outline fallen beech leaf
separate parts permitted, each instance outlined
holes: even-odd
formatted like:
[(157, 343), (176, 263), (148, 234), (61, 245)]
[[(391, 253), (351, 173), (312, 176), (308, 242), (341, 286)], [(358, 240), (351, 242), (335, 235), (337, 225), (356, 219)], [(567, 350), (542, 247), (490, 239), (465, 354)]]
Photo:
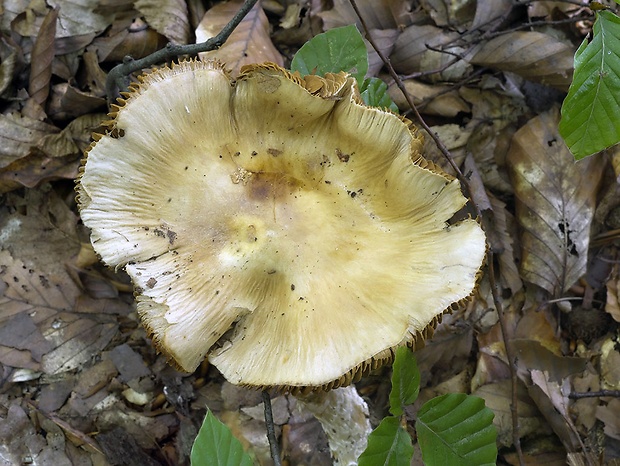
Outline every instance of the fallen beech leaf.
[[(410, 95), (414, 103), (423, 114), (437, 115), (447, 117), (453, 117), (460, 113), (471, 113), (471, 106), (460, 97), (458, 91), (454, 90), (450, 90), (449, 86), (437, 84), (431, 85), (410, 79), (404, 81), (405, 88)], [(390, 84), (388, 88), (388, 92), (390, 96), (400, 109), (404, 111), (409, 110), (409, 105), (399, 88), (394, 84)]]
[(605, 406), (599, 405), (596, 410), (596, 417), (605, 424), (604, 431), (607, 435), (620, 441), (620, 416), (617, 415), (620, 411), (620, 399), (613, 399)]
[[(50, 81), (52, 73), (52, 63), (55, 53), (54, 40), (56, 32), (56, 24), (58, 16), (58, 9), (53, 9), (48, 12), (43, 21), (33, 47), (31, 61), (31, 66), (28, 91), (32, 103), (43, 108), (48, 98), (50, 87)], [(30, 108), (27, 104), (26, 108)]]
[[(283, 66), (283, 60), (282, 56), (272, 43), (269, 33), (269, 22), (263, 10), (257, 3), (233, 32), (223, 46), (216, 50), (199, 54), (202, 59), (217, 58), (227, 63), (227, 68), (231, 68), (233, 76), (237, 74), (243, 65), (255, 63), (270, 62)], [(201, 43), (218, 34), (221, 30), (241, 8), (243, 1), (235, 0), (225, 3), (220, 3), (209, 9), (196, 29), (196, 42)]]
[(610, 279), (606, 282), (607, 293), (607, 297), (605, 305), (605, 311), (611, 315), (616, 322), (620, 322), (620, 305), (619, 301), (620, 295), (620, 281), (617, 276), (617, 272), (615, 272)]
[(80, 292), (63, 265), (76, 255), (80, 247), (76, 231), (77, 218), (61, 198), (48, 188), (27, 190), (24, 197), (13, 194), (6, 195), (5, 203), (0, 209), (0, 237), (2, 241), (0, 252), (0, 327), (11, 334), (0, 335), (0, 361), (11, 366), (43, 371), (49, 375), (74, 369), (88, 362), (106, 346), (118, 331), (117, 316), (106, 314), (85, 314), (78, 311), (75, 304)]
[[(370, 30), (377, 29), (393, 29), (398, 28), (400, 22), (396, 18), (402, 19), (403, 12), (407, 9), (407, 2), (403, 0), (357, 0), (357, 4), (361, 14)], [(355, 24), (362, 30), (361, 24), (357, 15), (348, 0), (335, 0), (333, 8), (318, 14), (323, 20), (324, 30), (329, 30), (338, 27)]]
[(545, 371), (550, 382), (557, 382), (565, 379), (571, 375), (583, 372), (586, 366), (587, 360), (582, 358), (557, 356), (547, 349), (539, 342), (535, 340), (515, 339), (513, 343), (518, 361), (518, 366), (527, 370)]
[(516, 31), (498, 36), (490, 40), (482, 46), (472, 58), (470, 62), (475, 65), (479, 65), (515, 73), (527, 79), (567, 90), (572, 80), (574, 47), (549, 35), (532, 31)]
[(53, 126), (19, 114), (9, 114), (7, 115), (0, 115), (0, 168), (3, 168), (32, 152), (32, 147), (40, 141), (42, 137), (59, 132), (59, 129)]
[[(471, 394), (483, 398), (487, 407), (493, 410), (495, 416), (493, 423), (496, 427), (498, 431), (498, 443), (503, 446), (509, 446), (513, 444), (512, 427), (512, 416), (510, 406), (512, 402), (512, 389), (510, 380), (504, 380), (497, 382), (484, 385), (480, 387)], [(519, 383), (517, 386), (517, 391), (519, 422), (519, 434), (524, 437), (534, 434), (550, 433), (546, 425), (544, 420), (528, 394), (523, 384)]]
[(517, 219), (522, 229), (522, 256), (521, 271), (524, 279), (541, 287), (554, 296), (559, 296), (571, 286), (585, 273), (590, 233), (590, 227), (595, 208), (596, 196), (604, 165), (600, 160), (584, 160), (576, 164), (558, 133), (559, 111), (555, 108), (531, 120), (514, 135), (507, 159), (508, 168), (515, 191)]
[(174, 44), (187, 44), (189, 36), (189, 26), (187, 6), (186, 2), (181, 0), (168, 0), (164, 1), (158, 0), (137, 0), (134, 6), (144, 17), (146, 21), (151, 27), (164, 36)]

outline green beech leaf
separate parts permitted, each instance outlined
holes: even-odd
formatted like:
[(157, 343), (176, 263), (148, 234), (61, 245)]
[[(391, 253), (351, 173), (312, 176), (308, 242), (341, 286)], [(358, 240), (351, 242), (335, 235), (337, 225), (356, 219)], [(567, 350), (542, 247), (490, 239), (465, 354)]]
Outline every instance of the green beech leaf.
[(424, 404), (418, 412), (418, 417), (416, 423), (416, 429), (423, 460), (426, 466), (444, 465), (463, 466), (494, 465), (497, 457), (497, 448), (496, 444), (497, 432), (492, 423), (494, 415), (492, 411), (485, 407), (484, 400), (478, 397), (464, 394), (447, 394), (433, 399)]
[(391, 98), (388, 93), (388, 85), (380, 79), (373, 77), (365, 79), (360, 89), (360, 93), (363, 100), (367, 105), (383, 108), (388, 108), (395, 113), (398, 113), (398, 108)]
[(409, 466), (413, 455), (413, 448), (409, 434), (400, 424), (400, 418), (389, 416), (384, 418), (377, 428), (369, 435), (367, 447), (359, 458), (358, 466)]
[(241, 444), (232, 434), (229, 428), (217, 419), (209, 409), (193, 445), (191, 452), (191, 466), (252, 466), (252, 461), (249, 455), (245, 453)]
[(396, 351), (393, 367), (392, 380), (392, 386), (389, 398), (390, 406), (390, 412), (397, 417), (403, 414), (403, 406), (411, 404), (415, 401), (418, 395), (420, 386), (420, 375), (413, 352), (405, 346), (401, 346)]
[(313, 74), (322, 75), (329, 72), (336, 73), (343, 71), (350, 73), (361, 84), (368, 69), (368, 60), (366, 47), (362, 37), (355, 25), (350, 25), (345, 27), (335, 28), (316, 36), (301, 47), (294, 57), (291, 63), (291, 72), (299, 71), (302, 76)]
[(599, 11), (593, 27), (593, 38), (589, 44), (585, 39), (575, 54), (575, 69), (572, 83), (561, 110), (562, 116), (559, 126), (560, 133), (573, 155), (578, 160), (611, 146), (620, 141), (620, 19), (609, 11)]

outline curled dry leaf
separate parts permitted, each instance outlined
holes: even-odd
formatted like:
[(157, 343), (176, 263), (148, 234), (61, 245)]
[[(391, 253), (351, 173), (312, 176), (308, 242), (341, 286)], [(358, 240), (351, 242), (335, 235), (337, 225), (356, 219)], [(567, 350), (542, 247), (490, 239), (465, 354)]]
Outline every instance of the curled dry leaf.
[(513, 72), (527, 79), (566, 90), (572, 81), (574, 47), (549, 35), (532, 31), (519, 31), (503, 34), (492, 39), (483, 45), (471, 59), (472, 64)]
[[(222, 47), (217, 50), (200, 53), (201, 59), (216, 58), (226, 62), (233, 74), (238, 73), (242, 66), (254, 63), (271, 62), (283, 66), (283, 57), (272, 43), (269, 32), (269, 22), (258, 2), (236, 28)], [(225, 3), (221, 3), (208, 10), (196, 30), (196, 42), (201, 43), (218, 34), (237, 12), (242, 5), (242, 1), (237, 0)]]
[(604, 165), (599, 160), (587, 159), (575, 164), (573, 157), (558, 134), (559, 111), (553, 109), (531, 120), (515, 133), (507, 160), (510, 176), (515, 189), (517, 219), (521, 227), (522, 256), (521, 271), (524, 279), (541, 287), (554, 296), (559, 296), (571, 286), (585, 273), (590, 235), (590, 228), (595, 208), (596, 196)]

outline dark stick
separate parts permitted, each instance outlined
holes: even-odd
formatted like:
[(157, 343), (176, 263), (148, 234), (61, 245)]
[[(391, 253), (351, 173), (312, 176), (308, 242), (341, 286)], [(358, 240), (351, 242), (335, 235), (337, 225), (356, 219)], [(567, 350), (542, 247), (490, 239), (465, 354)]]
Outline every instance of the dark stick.
[[(494, 303), (498, 316), (512, 382), (512, 394), (511, 409), (513, 433), (513, 442), (517, 451), (520, 466), (525, 464), (520, 442), (517, 401), (517, 373), (516, 364), (517, 360), (508, 333), (506, 320), (499, 296), (493, 265), (494, 257), (490, 248), (486, 258), (490, 270), (488, 274)], [(471, 197), (471, 190), (468, 181), (454, 161), (450, 152), (438, 136), (428, 125), (420, 114), (404, 84), (392, 66), (389, 60), (378, 47), (373, 39), (357, 5), (355, 0), (349, 0), (359, 19), (365, 32), (367, 39), (375, 50), (386, 67), (389, 73), (405, 97), (419, 124), (425, 129), (456, 174), (463, 187)], [(472, 198), (472, 204), (478, 218), (482, 219), (482, 215), (479, 207)]]
[(584, 392), (572, 392), (567, 396), (571, 399), (577, 399), (597, 397), (620, 397), (620, 390), (598, 390), (600, 391)]
[(267, 390), (262, 390), (262, 396), (264, 407), (265, 420), (267, 429), (267, 435), (270, 447), (271, 456), (275, 466), (281, 466), (280, 452), (275, 432), (275, 427), (273, 419), (271, 402), (271, 398)]
[(240, 9), (231, 20), (220, 32), (220, 33), (204, 42), (197, 44), (177, 45), (169, 43), (163, 48), (141, 59), (135, 60), (129, 56), (124, 59), (122, 64), (115, 66), (109, 73), (106, 82), (106, 92), (109, 102), (113, 101), (117, 95), (117, 89), (126, 89), (128, 83), (127, 78), (130, 74), (134, 72), (182, 55), (195, 55), (199, 53), (217, 49), (223, 45), (230, 35), (252, 8), (256, 4), (257, 0), (246, 0)]

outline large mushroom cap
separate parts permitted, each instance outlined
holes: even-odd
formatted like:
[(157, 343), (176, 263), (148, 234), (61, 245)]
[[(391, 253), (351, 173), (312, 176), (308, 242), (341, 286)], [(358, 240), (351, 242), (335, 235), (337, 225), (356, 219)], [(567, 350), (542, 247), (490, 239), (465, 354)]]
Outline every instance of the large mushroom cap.
[(94, 249), (109, 266), (125, 267), (136, 287), (138, 312), (158, 347), (181, 369), (192, 372), (206, 356), (233, 383), (257, 386), (306, 387), (332, 387), (349, 383), (370, 368), (392, 358), (392, 348), (422, 339), (444, 311), (471, 295), (485, 252), (485, 237), (475, 219), (449, 225), (448, 221), (465, 203), (458, 181), (434, 168), (420, 156), (422, 141), (397, 115), (361, 104), (354, 79), (344, 74), (300, 78), (273, 64), (251, 65), (234, 81), (217, 61), (188, 61), (144, 75), (115, 111), (107, 133), (89, 149), (77, 189), (82, 219), (91, 230)]

